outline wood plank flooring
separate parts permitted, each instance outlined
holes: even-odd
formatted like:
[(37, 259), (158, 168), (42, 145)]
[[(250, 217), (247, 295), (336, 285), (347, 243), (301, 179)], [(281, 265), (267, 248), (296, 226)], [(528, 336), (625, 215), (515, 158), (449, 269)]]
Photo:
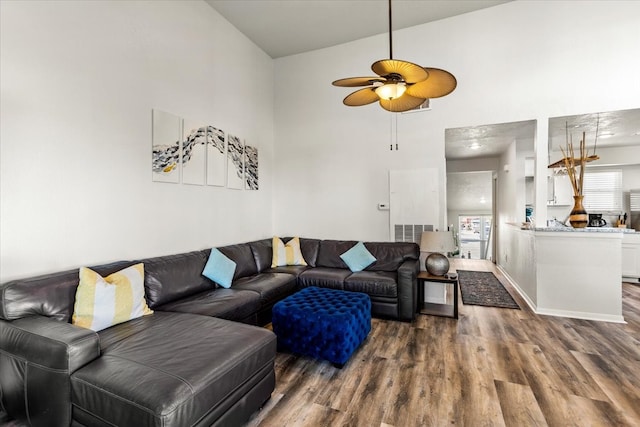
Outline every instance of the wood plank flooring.
[(386, 427), (443, 426), (640, 426), (640, 285), (623, 284), (623, 314), (627, 325), (535, 315), (490, 262), (470, 260), (453, 260), (453, 268), (494, 272), (523, 309), (517, 310), (465, 305), (459, 300), (459, 320), (421, 315), (412, 323), (374, 319), (369, 337), (340, 371), (329, 363), (279, 352), (276, 361), (276, 389), (262, 411), (254, 415), (247, 426), (375, 426)]

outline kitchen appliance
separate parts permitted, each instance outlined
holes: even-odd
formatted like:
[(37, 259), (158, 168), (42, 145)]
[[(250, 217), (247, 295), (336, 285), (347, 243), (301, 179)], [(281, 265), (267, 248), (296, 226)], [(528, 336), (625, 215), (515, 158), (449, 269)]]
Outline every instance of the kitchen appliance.
[(602, 218), (602, 214), (588, 214), (588, 226), (591, 227), (602, 227), (606, 225), (608, 223)]

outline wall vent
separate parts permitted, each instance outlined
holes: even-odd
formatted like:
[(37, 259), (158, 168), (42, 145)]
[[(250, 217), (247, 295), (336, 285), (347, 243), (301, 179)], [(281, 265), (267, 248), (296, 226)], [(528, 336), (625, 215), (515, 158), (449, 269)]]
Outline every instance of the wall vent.
[(413, 113), (421, 111), (431, 111), (430, 103), (430, 99), (426, 99), (423, 103), (416, 107), (412, 109), (403, 112), (400, 114)]
[(419, 244), (421, 239), (421, 235), (423, 231), (433, 231), (433, 225), (424, 225), (402, 224), (394, 224), (395, 238), (394, 236), (395, 242), (413, 242)]

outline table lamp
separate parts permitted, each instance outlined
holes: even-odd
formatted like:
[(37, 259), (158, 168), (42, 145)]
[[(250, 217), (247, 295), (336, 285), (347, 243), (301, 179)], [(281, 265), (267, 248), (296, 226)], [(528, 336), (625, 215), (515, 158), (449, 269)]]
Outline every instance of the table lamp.
[(427, 231), (422, 233), (421, 237), (420, 248), (421, 252), (426, 252), (430, 253), (425, 262), (425, 267), (428, 273), (437, 276), (443, 276), (449, 271), (449, 262), (446, 253), (453, 252), (455, 249), (453, 234), (451, 231)]

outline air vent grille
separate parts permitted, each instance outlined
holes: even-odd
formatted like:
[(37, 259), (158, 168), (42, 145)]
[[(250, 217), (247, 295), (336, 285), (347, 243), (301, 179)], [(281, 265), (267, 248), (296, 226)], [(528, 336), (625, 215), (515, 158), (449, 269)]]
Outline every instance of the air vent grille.
[(395, 224), (394, 227), (395, 236), (394, 238), (396, 242), (413, 242), (419, 244), (421, 238), (422, 232), (427, 231), (433, 231), (433, 225), (425, 225), (403, 224)]

